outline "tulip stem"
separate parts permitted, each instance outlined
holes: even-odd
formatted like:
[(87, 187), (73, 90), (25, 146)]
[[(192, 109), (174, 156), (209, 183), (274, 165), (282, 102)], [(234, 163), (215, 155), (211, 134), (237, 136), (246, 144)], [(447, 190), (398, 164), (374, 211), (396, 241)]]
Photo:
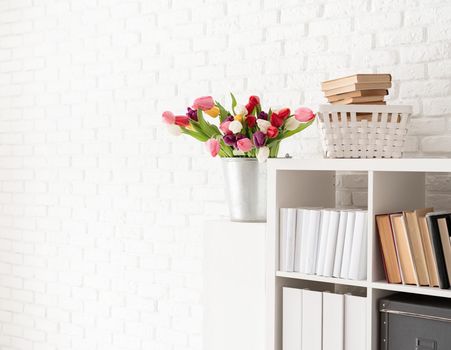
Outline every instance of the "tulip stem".
[(279, 151), (280, 141), (276, 142), (271, 146), (273, 147), (270, 147), (270, 156), (268, 157), (272, 158), (276, 158), (278, 154)]

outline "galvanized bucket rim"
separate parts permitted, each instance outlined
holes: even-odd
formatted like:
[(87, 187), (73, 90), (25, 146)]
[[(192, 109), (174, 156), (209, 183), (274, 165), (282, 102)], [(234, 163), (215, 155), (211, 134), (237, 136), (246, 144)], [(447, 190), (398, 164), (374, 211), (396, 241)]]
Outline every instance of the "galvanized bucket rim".
[(244, 158), (236, 157), (225, 157), (220, 159), (223, 161), (233, 162), (236, 161), (258, 161), (257, 158)]
[[(228, 157), (224, 157), (220, 159), (222, 160), (220, 161), (226, 161), (231, 162), (238, 161), (236, 162), (245, 161), (252, 161), (254, 162), (259, 160), (256, 158), (252, 158)], [(272, 160), (283, 159), (290, 159), (286, 157), (278, 157), (274, 158), (267, 158)]]

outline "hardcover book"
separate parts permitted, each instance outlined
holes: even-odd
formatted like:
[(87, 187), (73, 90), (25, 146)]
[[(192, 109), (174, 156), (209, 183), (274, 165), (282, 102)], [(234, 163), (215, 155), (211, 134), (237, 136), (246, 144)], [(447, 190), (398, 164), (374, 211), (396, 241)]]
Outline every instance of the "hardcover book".
[(383, 259), (383, 263), (386, 274), (387, 281), (390, 283), (402, 283), (401, 273), (399, 268), (399, 264), (397, 256), (396, 248), (390, 217), (387, 213), (382, 215), (376, 215), (376, 221), (379, 239)]
[(350, 76), (344, 77), (322, 82), (321, 87), (323, 91), (334, 89), (353, 84), (362, 83), (382, 83), (391, 82), (391, 74), (356, 74)]

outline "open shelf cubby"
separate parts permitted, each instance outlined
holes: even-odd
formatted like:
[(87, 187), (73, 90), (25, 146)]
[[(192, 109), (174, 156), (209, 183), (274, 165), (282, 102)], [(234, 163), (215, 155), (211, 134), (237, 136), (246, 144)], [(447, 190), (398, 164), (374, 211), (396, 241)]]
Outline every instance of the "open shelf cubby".
[[(451, 160), (441, 159), (318, 159), (310, 160), (277, 159), (268, 161), (268, 217), (267, 242), (268, 246), (267, 273), (267, 317), (268, 323), (267, 350), (282, 350), (282, 290), (284, 286), (345, 293), (349, 292), (367, 297), (367, 331), (368, 337), (367, 350), (379, 350), (379, 315), (377, 304), (379, 299), (397, 292), (435, 296), (445, 298), (451, 298), (451, 290), (410, 285), (390, 284), (386, 282), (374, 220), (375, 215), (385, 213), (416, 209), (426, 207), (426, 173), (451, 173)], [(367, 174), (368, 192), (367, 207), (368, 213), (367, 280), (363, 281), (348, 280), (290, 272), (278, 271), (279, 251), (279, 209), (285, 207), (336, 207), (336, 172)]]

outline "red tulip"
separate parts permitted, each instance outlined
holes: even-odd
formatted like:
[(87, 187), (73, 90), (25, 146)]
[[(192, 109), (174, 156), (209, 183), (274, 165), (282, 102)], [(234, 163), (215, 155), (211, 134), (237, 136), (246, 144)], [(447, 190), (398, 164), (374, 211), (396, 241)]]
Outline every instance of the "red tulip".
[(270, 128), (269, 126), (266, 134), (269, 139), (274, 138), (278, 136), (279, 132), (278, 128), (274, 126), (270, 126)]
[(284, 122), (284, 118), (280, 117), (278, 114), (278, 113), (273, 112), (270, 119), (272, 126), (278, 128), (282, 126)]
[(290, 109), (288, 108), (284, 108), (280, 110), (277, 113), (281, 118), (286, 119), (290, 114)]
[(249, 97), (249, 103), (251, 103), (255, 105), (259, 105), (260, 104), (260, 100), (258, 96), (253, 95)]
[(209, 110), (214, 107), (214, 101), (212, 97), (210, 96), (203, 96), (205, 97), (200, 97), (196, 99), (195, 100), (192, 107), (194, 109), (199, 109), (203, 111), (205, 111)]
[(260, 100), (258, 96), (254, 96), (254, 95), (249, 97), (249, 101), (247, 105), (246, 104), (246, 108), (249, 114), (251, 114), (256, 106), (260, 104)]
[(247, 124), (249, 128), (253, 128), (256, 124), (256, 117), (252, 116), (247, 116), (246, 119)]
[(182, 127), (186, 127), (190, 125), (190, 118), (187, 116), (176, 116), (175, 119), (175, 125), (182, 126)]

